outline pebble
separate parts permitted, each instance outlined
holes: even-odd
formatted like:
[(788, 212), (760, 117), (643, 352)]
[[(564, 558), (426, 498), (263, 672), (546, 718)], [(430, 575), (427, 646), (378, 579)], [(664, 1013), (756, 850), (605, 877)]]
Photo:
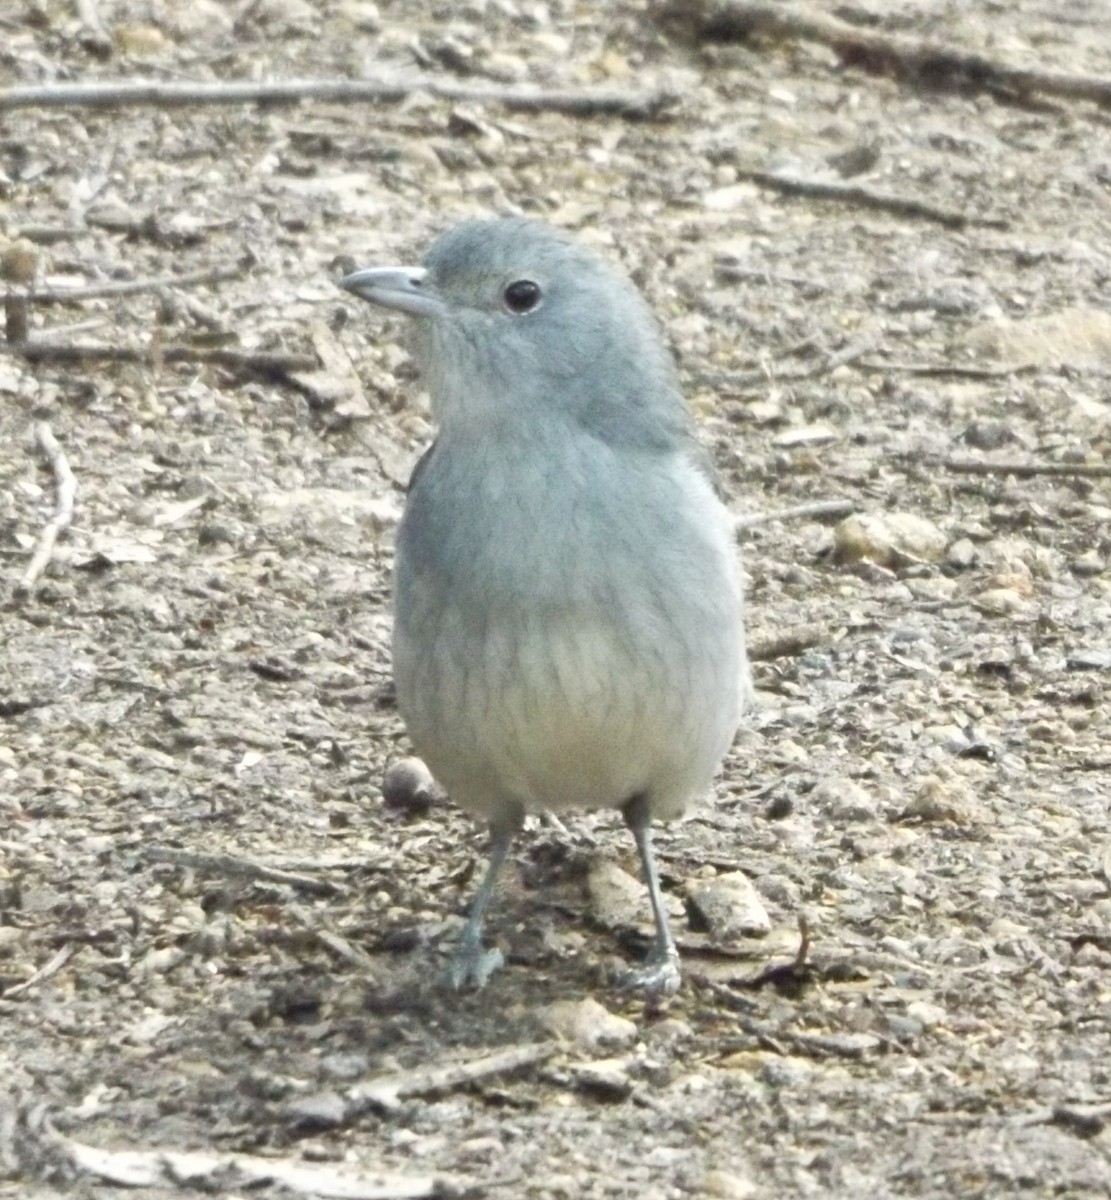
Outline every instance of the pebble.
[(578, 1001), (568, 1000), (557, 1001), (544, 1008), (539, 1014), (542, 1025), (555, 1036), (574, 1043), (585, 1049), (592, 1049), (600, 1045), (622, 1045), (631, 1042), (638, 1034), (636, 1023), (610, 1012), (592, 997)]
[(771, 930), (770, 918), (752, 882), (741, 872), (730, 872), (694, 885), (689, 894), (691, 905), (703, 919), (712, 940), (720, 944), (733, 943), (740, 939), (763, 936)]
[(407, 757), (391, 764), (384, 772), (381, 788), (385, 806), (390, 809), (416, 815), (425, 813), (436, 804), (446, 800), (446, 793), (435, 780), (424, 762), (416, 757)]

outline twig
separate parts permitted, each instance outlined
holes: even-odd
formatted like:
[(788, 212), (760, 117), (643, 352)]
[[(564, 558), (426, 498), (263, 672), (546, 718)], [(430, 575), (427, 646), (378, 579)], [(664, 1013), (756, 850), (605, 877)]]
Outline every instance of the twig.
[(1040, 476), (1111, 478), (1111, 463), (1064, 463), (1040, 461), (1023, 462), (1010, 460), (992, 461), (945, 459), (930, 465), (960, 474), (985, 475), (1013, 475), (1020, 478), (1029, 478)]
[(9, 291), (5, 296), (5, 336), (8, 343), (17, 344), (23, 342), (28, 338), (30, 327), (30, 307), (24, 294)]
[(151, 862), (161, 862), (226, 876), (281, 884), (312, 894), (327, 896), (345, 895), (346, 889), (326, 879), (299, 874), (228, 854), (218, 855), (154, 846), (142, 848), (141, 856)]
[[(863, 1059), (883, 1048), (883, 1040), (875, 1034), (853, 1032), (822, 1034), (788, 1030), (751, 1017), (737, 1002), (741, 999), (729, 986), (704, 977), (697, 981), (727, 1003), (730, 1009), (730, 1020), (759, 1044), (781, 1055), (789, 1053), (820, 1059), (835, 1057), (853, 1060)], [(715, 1053), (723, 1058), (738, 1052), (751, 1049), (751, 1044), (743, 1039), (728, 1039), (715, 1046)]]
[(891, 212), (902, 216), (919, 217), (952, 229), (963, 229), (970, 223), (999, 228), (1007, 224), (999, 218), (972, 218), (962, 211), (939, 206), (914, 197), (878, 192), (862, 185), (829, 180), (810, 179), (757, 170), (745, 170), (740, 173), (748, 179), (786, 195), (811, 197), (853, 204), (866, 208)]
[(59, 949), (50, 960), (26, 979), (5, 989), (0, 995), (6, 1000), (26, 991), (57, 973), (69, 960), (77, 949), (71, 944), (66, 944)]
[(52, 470), (55, 480), (55, 507), (52, 515), (41, 531), (32, 557), (15, 590), (18, 597), (27, 595), (49, 562), (59, 533), (71, 524), (77, 489), (77, 483), (65, 455), (46, 422), (36, 425), (34, 438)]
[(797, 656), (809, 648), (833, 640), (827, 627), (816, 623), (800, 626), (775, 637), (755, 641), (748, 646), (748, 657), (751, 662), (768, 661), (778, 658)]
[[(815, 41), (833, 48), (844, 64), (941, 89), (966, 93), (985, 92), (1011, 100), (1023, 100), (1036, 93), (1074, 100), (1088, 100), (1104, 105), (1111, 103), (1111, 78), (1058, 71), (1011, 67), (957, 47), (856, 26), (831, 16), (807, 12), (784, 3), (752, 2), (745, 0), (704, 0), (694, 6), (700, 37), (707, 40), (743, 40), (756, 33)], [(687, 0), (678, 0), (670, 9), (677, 18), (688, 19), (692, 7)]]
[(857, 507), (855, 503), (847, 498), (804, 503), (775, 511), (736, 517), (734, 521), (735, 530), (740, 531), (768, 524), (800, 518), (837, 518), (851, 514)]
[(80, 364), (102, 362), (119, 362), (150, 363), (157, 361), (170, 363), (187, 362), (204, 363), (251, 371), (268, 376), (279, 376), (313, 369), (318, 365), (315, 358), (306, 355), (169, 344), (158, 349), (126, 346), (86, 345), (53, 342), (45, 339), (33, 339), (10, 344), (8, 349), (30, 361), (64, 364)]
[(27, 298), (34, 304), (59, 304), (76, 302), (99, 298), (124, 296), (171, 287), (184, 287), (223, 282), (235, 278), (243, 273), (244, 268), (240, 266), (223, 266), (181, 275), (173, 275), (144, 279), (95, 284), (67, 289), (48, 289), (27, 293)]
[(547, 1041), (518, 1046), (495, 1052), (478, 1059), (379, 1077), (354, 1086), (347, 1094), (348, 1120), (371, 1108), (393, 1108), (405, 1097), (452, 1089), (484, 1079), (545, 1061), (555, 1053), (556, 1042)]
[(51, 245), (61, 241), (81, 238), (87, 236), (87, 227), (76, 225), (57, 226), (49, 225), (17, 225), (8, 229), (9, 237), (26, 239), (37, 244)]
[(809, 954), (812, 937), (810, 923), (805, 914), (799, 912), (797, 920), (800, 936), (800, 942), (792, 969), (796, 972), (800, 972), (805, 968)]
[(329, 1164), (241, 1154), (229, 1151), (186, 1151), (160, 1146), (149, 1149), (115, 1150), (93, 1146), (64, 1137), (56, 1131), (48, 1117), (43, 1116), (27, 1134), (37, 1134), (51, 1148), (64, 1154), (78, 1171), (121, 1186), (172, 1190), (175, 1195), (182, 1189), (213, 1191), (237, 1191), (272, 1183), (295, 1194), (341, 1200), (430, 1200), (455, 1193), (453, 1189), (433, 1176), (382, 1171), (366, 1172)]
[(365, 80), (309, 80), (201, 82), (167, 82), (151, 80), (124, 80), (24, 86), (0, 89), (0, 111), (22, 107), (56, 107), (159, 106), (293, 102), (303, 100), (398, 103), (421, 91), (444, 100), (499, 104), (520, 111), (551, 111), (577, 115), (615, 114), (643, 118), (657, 117), (677, 99), (671, 91), (631, 92), (607, 88), (543, 89), (527, 85), (469, 84), (420, 74)]
[(1023, 363), (1007, 365), (981, 365), (946, 362), (911, 362), (866, 360), (859, 363), (861, 369), (885, 372), (898, 372), (925, 376), (982, 379), (998, 379), (1039, 370), (1039, 363)]

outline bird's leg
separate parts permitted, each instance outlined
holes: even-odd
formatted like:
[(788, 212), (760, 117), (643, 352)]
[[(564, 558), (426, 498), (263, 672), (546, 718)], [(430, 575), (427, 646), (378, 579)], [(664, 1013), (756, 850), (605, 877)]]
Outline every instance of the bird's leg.
[(650, 815), (647, 798), (640, 794), (627, 803), (623, 810), (624, 818), (634, 837), (648, 890), (656, 924), (655, 946), (641, 968), (627, 972), (621, 981), (623, 986), (640, 989), (654, 995), (671, 995), (677, 991), (680, 983), (679, 954), (670, 930), (651, 842)]
[(499, 949), (483, 950), (482, 939), (485, 914), (492, 897), (497, 880), (519, 826), (519, 822), (506, 826), (495, 826), (492, 830), (493, 837), (488, 865), (484, 877), (472, 902), (465, 925), (453, 953), (447, 974), (447, 981), (455, 991), (470, 985), (479, 990), (484, 987), (490, 975), (504, 963), (504, 957)]

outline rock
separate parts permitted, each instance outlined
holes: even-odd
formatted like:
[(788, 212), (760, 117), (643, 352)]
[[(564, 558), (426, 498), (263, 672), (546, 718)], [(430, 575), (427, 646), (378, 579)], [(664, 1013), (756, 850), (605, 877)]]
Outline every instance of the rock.
[(751, 1179), (743, 1175), (720, 1169), (709, 1169), (702, 1178), (701, 1195), (718, 1200), (747, 1200), (756, 1194), (756, 1185)]
[(301, 1129), (323, 1129), (334, 1128), (342, 1124), (347, 1118), (348, 1112), (346, 1103), (340, 1095), (334, 1092), (327, 1091), (299, 1097), (286, 1104), (284, 1111), (287, 1120)]
[(1014, 588), (1006, 587), (987, 588), (973, 599), (974, 606), (985, 615), (1001, 617), (1031, 615), (1032, 607), (1030, 601)]
[(391, 763), (384, 773), (381, 788), (385, 807), (415, 815), (423, 814), (436, 804), (446, 800), (446, 792), (435, 780), (424, 762), (416, 757), (408, 757)]
[[(592, 916), (606, 928), (638, 928), (648, 920), (650, 911), (647, 890), (640, 881), (609, 860), (599, 860), (591, 865), (587, 878), (587, 888)], [(679, 915), (681, 908), (673, 897), (665, 897), (671, 915)]]
[(878, 802), (867, 790), (849, 777), (833, 777), (820, 781), (810, 792), (809, 801), (816, 807), (820, 808), (839, 822), (847, 823), (871, 820), (877, 816)]
[(572, 1065), (570, 1069), (576, 1088), (604, 1100), (617, 1101), (626, 1099), (632, 1091), (633, 1083), (629, 1076), (626, 1061), (618, 1059), (607, 1059)]
[(724, 945), (734, 944), (740, 939), (764, 936), (771, 930), (771, 922), (753, 883), (742, 872), (731, 872), (694, 885), (689, 892), (690, 903), (704, 921), (712, 942)]
[(833, 560), (844, 565), (860, 562), (869, 562), (890, 569), (916, 564), (939, 562), (945, 553), (946, 539), (941, 530), (929, 520), (911, 513), (895, 512), (886, 514), (855, 514), (845, 519), (834, 528)]
[(965, 570), (975, 565), (979, 557), (975, 544), (967, 537), (958, 539), (949, 546), (945, 558), (949, 565), (959, 570)]
[(580, 1001), (564, 1000), (550, 1004), (539, 1013), (540, 1020), (546, 1029), (555, 1036), (574, 1043), (585, 1049), (592, 1049), (600, 1045), (623, 1045), (637, 1037), (637, 1027), (634, 1022), (611, 1013), (593, 998), (587, 998)]

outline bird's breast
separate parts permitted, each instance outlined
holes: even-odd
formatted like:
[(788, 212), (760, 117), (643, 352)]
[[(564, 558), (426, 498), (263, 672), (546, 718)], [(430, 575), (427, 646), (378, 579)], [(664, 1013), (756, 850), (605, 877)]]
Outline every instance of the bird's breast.
[(504, 790), (532, 809), (616, 804), (675, 775), (668, 788), (700, 787), (726, 748), (736, 722), (740, 668), (740, 602), (734, 561), (715, 501), (695, 483), (662, 470), (622, 471), (609, 462), (499, 462), (483, 473), (465, 469), (438, 449), (411, 494), (399, 536), (396, 572), (394, 666), (400, 705), (416, 747), (460, 802), (480, 809), (483, 795)]

